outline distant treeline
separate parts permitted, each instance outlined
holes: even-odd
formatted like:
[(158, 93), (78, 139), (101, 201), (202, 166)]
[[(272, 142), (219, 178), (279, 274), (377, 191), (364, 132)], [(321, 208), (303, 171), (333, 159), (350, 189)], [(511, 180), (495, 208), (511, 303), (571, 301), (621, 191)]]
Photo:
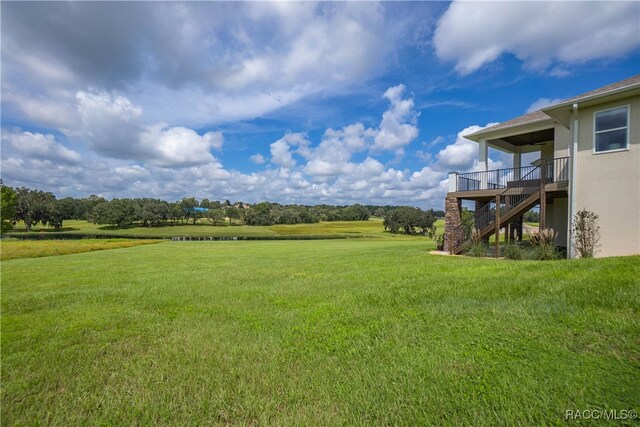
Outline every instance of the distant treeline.
[[(126, 198), (109, 200), (93, 195), (86, 198), (75, 198), (69, 197), (58, 199), (52, 193), (22, 187), (14, 189), (3, 185), (3, 222), (9, 218), (13, 224), (23, 220), (27, 231), (39, 223), (59, 229), (67, 219), (86, 220), (96, 224), (120, 227), (138, 225), (149, 227), (180, 223), (207, 223), (215, 225), (231, 224), (260, 225), (315, 223), (321, 221), (354, 221), (367, 220), (372, 216), (391, 218), (390, 213), (397, 210), (398, 206), (381, 206), (356, 204), (345, 206), (319, 205), (283, 205), (276, 203), (262, 202), (251, 205), (240, 201), (232, 204), (228, 199), (223, 202), (206, 199), (198, 200), (192, 197), (173, 202), (150, 198)], [(420, 211), (427, 212), (432, 217), (444, 217), (444, 211)], [(13, 207), (5, 212), (5, 198), (8, 203), (12, 200)], [(390, 228), (397, 231), (395, 226)]]

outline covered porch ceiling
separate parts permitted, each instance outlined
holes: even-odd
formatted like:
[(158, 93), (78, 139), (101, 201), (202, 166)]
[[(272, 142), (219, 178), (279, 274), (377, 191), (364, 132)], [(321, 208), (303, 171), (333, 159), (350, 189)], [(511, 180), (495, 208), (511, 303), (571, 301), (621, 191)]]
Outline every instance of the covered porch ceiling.
[(531, 152), (540, 150), (540, 146), (553, 141), (554, 139), (554, 128), (550, 126), (550, 128), (521, 133), (516, 135), (502, 136), (501, 138), (491, 139), (487, 139), (487, 143), (492, 147), (506, 152), (513, 153), (517, 147), (519, 148), (521, 153)]

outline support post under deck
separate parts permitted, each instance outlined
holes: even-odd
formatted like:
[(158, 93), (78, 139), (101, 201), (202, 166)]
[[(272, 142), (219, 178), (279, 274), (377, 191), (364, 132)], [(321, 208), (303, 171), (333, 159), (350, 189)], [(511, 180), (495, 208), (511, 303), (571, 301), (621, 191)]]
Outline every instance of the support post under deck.
[(540, 199), (539, 225), (539, 230), (542, 230), (546, 228), (546, 194), (545, 190), (546, 182), (546, 171), (547, 169), (546, 164), (546, 160), (543, 160), (540, 167), (541, 167), (540, 174), (541, 178)]
[(499, 246), (500, 226), (500, 194), (496, 195), (495, 228), (495, 257), (499, 257)]

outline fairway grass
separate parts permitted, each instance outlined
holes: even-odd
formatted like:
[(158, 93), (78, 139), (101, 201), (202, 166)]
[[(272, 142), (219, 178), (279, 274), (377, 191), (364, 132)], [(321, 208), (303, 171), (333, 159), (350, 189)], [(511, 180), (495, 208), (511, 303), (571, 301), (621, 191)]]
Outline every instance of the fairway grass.
[[(424, 236), (407, 236), (403, 234), (393, 234), (385, 231), (382, 220), (378, 218), (372, 218), (367, 221), (345, 221), (323, 222), (308, 224), (257, 226), (234, 225), (230, 226), (214, 226), (206, 223), (192, 224), (179, 224), (156, 227), (141, 227), (115, 228), (108, 226), (102, 226), (79, 220), (66, 220), (61, 231), (57, 231), (53, 228), (42, 226), (35, 228), (27, 234), (57, 235), (95, 235), (116, 237), (121, 236), (159, 238), (184, 237), (243, 237), (254, 238), (303, 237), (307, 236), (318, 237), (354, 237), (385, 238), (397, 240), (413, 240), (420, 239), (424, 240)], [(18, 223), (9, 234), (17, 237), (25, 234), (24, 227)], [(444, 223), (442, 219), (434, 224), (438, 227), (439, 233), (443, 233)]]
[(479, 425), (563, 425), (566, 409), (638, 410), (640, 399), (640, 257), (538, 262), (466, 258), (428, 255), (432, 242), (354, 239), (318, 241), (174, 242), (54, 257), (2, 261), (2, 425)]
[(0, 241), (0, 260), (7, 260), (21, 258), (31, 258), (62, 255), (102, 250), (123, 248), (142, 245), (159, 243), (161, 241), (155, 240), (149, 240), (109, 239), (84, 239), (80, 240), (54, 240), (32, 241), (5, 240)]

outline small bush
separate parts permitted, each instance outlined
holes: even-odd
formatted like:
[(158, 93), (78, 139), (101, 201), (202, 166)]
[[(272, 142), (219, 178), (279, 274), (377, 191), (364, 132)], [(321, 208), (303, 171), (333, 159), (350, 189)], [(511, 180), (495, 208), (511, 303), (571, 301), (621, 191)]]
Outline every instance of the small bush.
[(548, 228), (540, 230), (532, 230), (529, 234), (529, 240), (532, 245), (551, 245), (555, 246), (555, 238), (558, 234), (551, 228)]
[(531, 255), (531, 259), (542, 260), (552, 260), (561, 258), (561, 254), (555, 246), (555, 240), (557, 233), (551, 227), (537, 231), (532, 231), (529, 236), (530, 236), (529, 241), (532, 246)]
[(466, 255), (474, 257), (485, 257), (487, 254), (488, 247), (486, 243), (482, 240), (479, 229), (473, 229), (471, 235), (471, 242), (469, 247), (466, 251)]
[(532, 248), (531, 253), (531, 259), (538, 260), (553, 260), (561, 258), (561, 253), (552, 245), (539, 245)]
[(437, 227), (434, 225), (431, 226), (424, 229), (425, 233), (425, 234), (429, 239), (434, 240), (436, 239), (436, 235)]
[(506, 245), (502, 250), (503, 254), (507, 259), (516, 260), (521, 260), (525, 259), (526, 255), (525, 251), (520, 244), (511, 242)]
[(483, 242), (479, 244), (477, 243), (472, 243), (469, 247), (466, 252), (466, 255), (474, 257), (483, 257), (487, 256), (488, 246)]
[(443, 251), (444, 249), (444, 242), (445, 238), (444, 234), (443, 234), (436, 236), (436, 240), (435, 238), (436, 244), (436, 249), (439, 251)]
[(600, 228), (597, 223), (599, 217), (595, 213), (582, 209), (574, 216), (572, 225), (574, 236), (574, 248), (579, 256), (582, 258), (592, 258), (595, 254), (598, 243), (600, 239)]

